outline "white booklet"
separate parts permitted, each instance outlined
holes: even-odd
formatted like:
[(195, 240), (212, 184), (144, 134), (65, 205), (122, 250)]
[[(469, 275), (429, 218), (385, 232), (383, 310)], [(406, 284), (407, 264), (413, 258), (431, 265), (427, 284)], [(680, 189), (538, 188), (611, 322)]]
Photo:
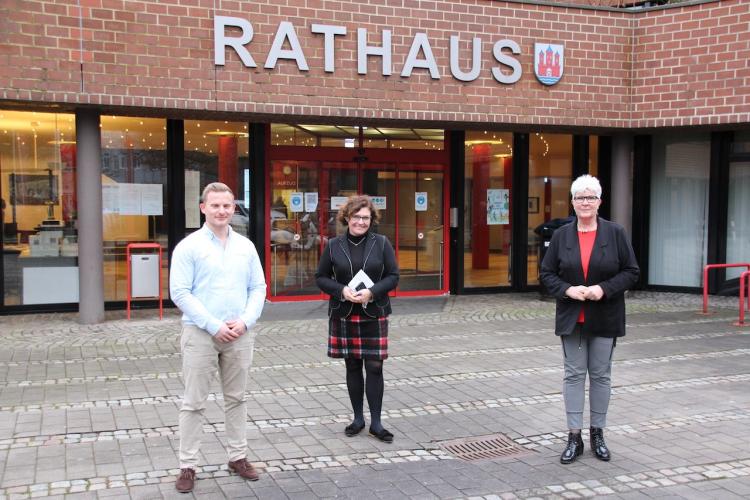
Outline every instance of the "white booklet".
[(363, 270), (359, 270), (348, 284), (347, 286), (354, 291), (358, 291), (366, 288), (370, 288), (375, 284), (371, 279)]

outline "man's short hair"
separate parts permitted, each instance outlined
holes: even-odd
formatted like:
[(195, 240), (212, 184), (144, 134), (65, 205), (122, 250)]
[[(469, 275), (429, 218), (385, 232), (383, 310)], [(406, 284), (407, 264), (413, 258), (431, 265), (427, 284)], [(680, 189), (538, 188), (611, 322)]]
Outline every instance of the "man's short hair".
[(213, 182), (206, 185), (202, 193), (200, 201), (204, 203), (208, 193), (211, 192), (217, 192), (219, 193), (224, 192), (228, 192), (234, 199), (234, 194), (230, 188), (226, 184), (219, 182)]

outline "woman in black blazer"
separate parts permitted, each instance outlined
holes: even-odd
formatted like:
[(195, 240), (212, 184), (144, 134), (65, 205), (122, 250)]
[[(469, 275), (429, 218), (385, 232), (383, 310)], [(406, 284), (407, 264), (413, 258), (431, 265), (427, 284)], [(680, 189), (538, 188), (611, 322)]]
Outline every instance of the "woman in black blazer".
[[(345, 234), (331, 239), (321, 255), (316, 277), (317, 286), (330, 296), (329, 305), (329, 328), (328, 357), (345, 358), (347, 386), (354, 414), (353, 422), (345, 428), (345, 435), (352, 436), (359, 434), (365, 426), (363, 407), (363, 398), (366, 393), (371, 417), (369, 433), (384, 442), (393, 442), (393, 434), (381, 426), (381, 412), (384, 387), (382, 370), (383, 362), (388, 356), (388, 319), (391, 309), (388, 293), (398, 285), (399, 271), (393, 248), (385, 236), (377, 234), (370, 229), (378, 222), (378, 213), (368, 195), (352, 196), (339, 211), (337, 220), (347, 228)], [(361, 279), (360, 271), (364, 272), (365, 278)], [(367, 375), (365, 384), (363, 366)]]
[(617, 337), (625, 336), (625, 311), (624, 292), (636, 284), (639, 276), (639, 268), (624, 228), (614, 223), (598, 217), (602, 191), (599, 181), (590, 175), (583, 175), (574, 181), (571, 187), (572, 202), (576, 217), (575, 221), (560, 228), (554, 233), (541, 266), (540, 277), (544, 285), (557, 300), (556, 308), (555, 333), (561, 337), (565, 371), (563, 389), (569, 433), (568, 442), (559, 460), (565, 464), (572, 463), (584, 451), (581, 433), (585, 394), (585, 380), (587, 372), (589, 377), (590, 443), (595, 456), (607, 462), (612, 457), (603, 437), (611, 390), (611, 367), (613, 351)]

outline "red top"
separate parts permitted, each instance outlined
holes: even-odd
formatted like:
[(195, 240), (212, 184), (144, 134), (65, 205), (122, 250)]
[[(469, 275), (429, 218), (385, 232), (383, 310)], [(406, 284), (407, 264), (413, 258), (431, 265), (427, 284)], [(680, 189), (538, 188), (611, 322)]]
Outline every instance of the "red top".
[[(586, 232), (578, 231), (578, 235), (584, 279), (588, 278), (587, 277), (589, 264), (596, 236), (597, 231), (588, 231)], [(582, 308), (577, 321), (579, 323), (584, 323), (584, 312)]]

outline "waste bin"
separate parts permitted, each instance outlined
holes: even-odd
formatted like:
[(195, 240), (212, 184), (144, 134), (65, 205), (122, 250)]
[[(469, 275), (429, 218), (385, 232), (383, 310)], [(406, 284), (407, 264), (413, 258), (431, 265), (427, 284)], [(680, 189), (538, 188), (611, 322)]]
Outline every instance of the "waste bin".
[(575, 217), (569, 216), (570, 217), (552, 219), (537, 226), (534, 231), (539, 237), (539, 241), (537, 265), (538, 275), (540, 288), (540, 292), (543, 297), (549, 297), (550, 295), (541, 280), (540, 273), (541, 265), (554, 232), (565, 225), (575, 221)]
[(133, 254), (131, 257), (131, 297), (136, 298), (159, 297), (159, 277), (160, 279), (159, 266), (160, 262), (158, 254)]

